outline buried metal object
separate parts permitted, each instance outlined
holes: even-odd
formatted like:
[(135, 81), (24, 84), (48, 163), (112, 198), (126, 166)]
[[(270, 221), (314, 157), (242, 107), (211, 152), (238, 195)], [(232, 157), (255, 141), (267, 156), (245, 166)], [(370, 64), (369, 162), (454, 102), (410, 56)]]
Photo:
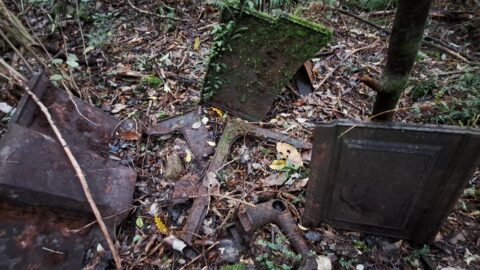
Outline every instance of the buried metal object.
[(219, 186), (216, 180), (216, 174), (223, 166), (229, 155), (232, 144), (239, 138), (243, 136), (252, 136), (266, 140), (271, 142), (275, 142), (279, 141), (287, 143), (301, 149), (312, 148), (309, 143), (300, 141), (289, 137), (289, 136), (254, 126), (238, 120), (230, 120), (227, 124), (220, 139), (214, 155), (203, 177), (199, 182), (192, 184), (192, 179), (189, 178), (182, 181), (183, 183), (177, 182), (171, 200), (179, 202), (188, 198), (194, 197), (194, 201), (188, 215), (187, 219), (180, 236), (187, 244), (191, 245), (193, 236), (197, 234), (204, 219), (207, 213), (208, 207), (210, 200), (210, 195), (218, 194)]
[[(0, 141), (0, 199), (16, 203), (75, 211), (91, 214), (91, 210), (71, 164), (66, 156), (62, 147), (56, 138), (44, 115), (40, 113), (35, 102), (27, 95), (23, 96), (9, 124), (8, 129)], [(47, 78), (37, 75), (31, 81), (29, 86), (48, 108), (53, 119), (78, 161), (85, 174), (91, 193), (103, 215), (115, 215), (130, 207), (135, 186), (136, 174), (133, 170), (105, 157), (108, 156), (108, 145), (117, 126), (119, 121), (105, 113), (75, 98), (70, 98), (65, 91), (55, 88)]]
[[(70, 162), (45, 117), (39, 110), (36, 104), (28, 95), (24, 94), (8, 126), (8, 130), (0, 140), (0, 204), (1, 208), (0, 227), (0, 266), (5, 262), (16, 269), (78, 269), (85, 251), (92, 244), (94, 239), (101, 238), (96, 230), (85, 230), (85, 237), (71, 233), (66, 228), (78, 228), (95, 219)], [(124, 211), (130, 207), (136, 182), (136, 172), (108, 158), (108, 145), (116, 129), (123, 130), (118, 120), (78, 99), (69, 97), (66, 92), (56, 88), (44, 77), (37, 75), (29, 82), (29, 87), (48, 108), (53, 119), (80, 165), (85, 174), (92, 195), (103, 216), (115, 216), (107, 221), (111, 224), (119, 224), (128, 213)], [(15, 249), (12, 245), (11, 239), (18, 239)], [(14, 230), (8, 229), (12, 226), (19, 228)]]
[(315, 253), (312, 254), (303, 238), (303, 236), (294, 219), (289, 211), (285, 202), (277, 199), (276, 199), (258, 204), (253, 207), (240, 204), (237, 215), (238, 219), (237, 227), (247, 242), (250, 242), (255, 230), (269, 223), (272, 223), (277, 225), (289, 240), (297, 252), (302, 255), (303, 260), (301, 266), (297, 269), (304, 270), (312, 270), (317, 269), (316, 257)]
[[(58, 212), (42, 208), (22, 205), (14, 205), (0, 202), (0, 269), (30, 269), (34, 270), (41, 269), (61, 270), (66, 269), (81, 269), (87, 264), (94, 263), (95, 256), (103, 256), (96, 253), (99, 242), (103, 237), (99, 229), (94, 226), (85, 229), (77, 233), (69, 230), (80, 228), (92, 221), (92, 217), (79, 215), (75, 213)], [(102, 259), (109, 260), (108, 255)]]
[(307, 199), (304, 220), (307, 225), (316, 225), (323, 222), (342, 228), (387, 236), (407, 239), (417, 243), (429, 243), (433, 240), (442, 223), (451, 211), (468, 180), (479, 163), (480, 143), (480, 130), (444, 126), (368, 123), (338, 121), (332, 123), (319, 125), (315, 130), (310, 180), (307, 187)]
[(183, 114), (170, 117), (162, 120), (153, 127), (147, 130), (147, 135), (166, 135), (176, 131), (181, 130), (195, 158), (211, 155), (215, 151), (213, 147), (207, 143), (209, 133), (207, 127), (204, 125), (200, 125), (196, 128), (191, 127), (196, 123), (201, 121), (201, 115), (196, 110), (192, 110)]
[(319, 50), (329, 42), (332, 32), (324, 27), (289, 14), (282, 14), (277, 18), (246, 8), (241, 11), (232, 7), (224, 9), (222, 17), (222, 29), (216, 32), (211, 58), (203, 86), (202, 99), (209, 104), (250, 121), (262, 121), (270, 110), (275, 99), (282, 89), (294, 76), (303, 63), (314, 56)]

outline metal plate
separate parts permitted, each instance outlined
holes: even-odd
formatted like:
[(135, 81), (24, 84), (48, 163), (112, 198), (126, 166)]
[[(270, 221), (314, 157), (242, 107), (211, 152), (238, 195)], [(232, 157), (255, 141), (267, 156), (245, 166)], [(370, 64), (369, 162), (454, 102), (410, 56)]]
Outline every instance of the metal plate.
[(89, 223), (92, 219), (72, 214), (58, 213), (37, 207), (15, 206), (10, 205), (0, 202), (0, 269), (23, 269), (34, 270), (47, 269), (51, 270), (70, 269), (82, 269), (84, 265), (91, 260), (86, 256), (89, 249), (92, 255), (94, 255), (99, 239), (104, 239), (100, 232), (94, 227), (82, 230), (80, 233), (75, 233), (68, 230), (80, 228)]
[(433, 240), (442, 222), (450, 212), (473, 171), (479, 165), (480, 141), (480, 130), (446, 127), (393, 124), (355, 123), (343, 121), (318, 126), (315, 131), (310, 180), (307, 189), (307, 200), (304, 220), (310, 225), (316, 225), (323, 222), (342, 228), (382, 235), (408, 239), (418, 243), (426, 243)]
[[(78, 211), (89, 215), (91, 211), (79, 182), (75, 174), (72, 166), (42, 113), (37, 108), (36, 104), (28, 96), (24, 96), (9, 124), (7, 132), (0, 141), (0, 200), (12, 203), (46, 207), (70, 211)], [(105, 113), (77, 99), (74, 99), (78, 112), (72, 100), (65, 92), (54, 87), (47, 79), (37, 76), (30, 82), (30, 87), (49, 109), (53, 119), (84, 171), (92, 194), (103, 215), (107, 216), (119, 213), (130, 207), (135, 186), (136, 176), (135, 171), (112, 160), (108, 159), (108, 144), (119, 121)], [(117, 222), (121, 221), (123, 216), (117, 216)]]

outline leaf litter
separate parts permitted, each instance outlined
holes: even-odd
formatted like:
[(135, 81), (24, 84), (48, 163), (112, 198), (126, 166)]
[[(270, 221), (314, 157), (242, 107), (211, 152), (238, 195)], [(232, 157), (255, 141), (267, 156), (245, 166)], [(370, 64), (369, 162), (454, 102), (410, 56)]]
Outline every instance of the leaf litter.
[[(172, 134), (151, 138), (142, 138), (137, 131), (121, 134), (110, 146), (110, 154), (125, 165), (134, 166), (138, 174), (137, 188), (130, 218), (118, 228), (116, 237), (123, 263), (127, 269), (187, 268), (198, 269), (215, 264), (220, 255), (213, 247), (225, 234), (225, 225), (233, 222), (234, 212), (240, 199), (254, 204), (274, 197), (288, 201), (294, 213), (302, 212), (309, 167), (308, 153), (283, 143), (274, 145), (256, 139), (242, 138), (232, 146), (232, 153), (225, 167), (209, 177), (211, 183), (220, 186), (221, 193), (237, 200), (226, 200), (213, 197), (201, 234), (194, 244), (193, 254), (189, 254), (186, 244), (174, 235), (181, 229), (188, 214), (188, 207), (168, 204), (168, 195), (177, 180), (166, 180), (163, 174), (166, 157), (176, 152), (185, 162), (185, 173), (195, 174), (203, 168), (199, 158), (193, 156), (181, 134)], [(211, 31), (218, 20), (218, 13), (213, 5), (195, 5), (188, 1), (167, 0), (160, 3), (152, 1), (136, 1), (136, 5), (145, 10), (158, 10), (184, 20), (176, 21), (137, 14), (127, 2), (111, 3), (93, 1), (87, 13), (114, 16), (113, 20), (106, 23), (109, 34), (102, 46), (94, 45), (93, 39), (87, 38), (85, 52), (76, 23), (64, 21), (65, 32), (72, 33), (68, 40), (66, 64), (72, 68), (77, 83), (90, 91), (98, 108), (115, 115), (118, 119), (134, 119), (144, 128), (153, 125), (168, 116), (188, 111), (200, 102), (200, 91), (212, 40)], [(312, 2), (299, 9), (302, 16), (335, 29), (335, 39), (313, 59), (314, 93), (301, 97), (287, 86), (277, 98), (269, 116), (262, 125), (273, 130), (310, 141), (315, 122), (342, 119), (367, 120), (376, 93), (358, 81), (362, 73), (378, 76), (384, 63), (387, 44), (381, 33), (349, 17), (333, 12), (330, 7)], [(395, 241), (365, 234), (336, 230), (328, 226), (308, 228), (304, 234), (316, 232), (321, 236), (308, 241), (309, 245), (318, 255), (319, 269), (401, 269), (427, 268), (421, 263), (422, 247), (415, 247), (404, 241)], [(480, 175), (477, 171), (460, 201), (446, 221), (426, 256), (437, 264), (439, 269), (477, 269), (480, 265), (480, 238), (479, 189)], [(423, 49), (413, 72), (412, 81), (428, 78), (437, 78), (438, 74), (461, 72), (472, 68), (456, 61), (449, 56)], [(444, 33), (441, 38), (452, 44), (464, 44), (464, 52), (478, 59), (480, 55), (475, 43), (465, 42), (459, 24), (446, 23), (443, 19), (432, 19), (432, 25), (426, 30), (430, 34)], [(213, 146), (218, 144), (226, 114), (217, 108), (203, 108), (202, 120), (193, 124), (192, 129), (198, 129), (203, 124), (210, 132), (207, 143)], [(33, 8), (26, 10), (25, 16), (43, 40), (56, 40), (49, 27), (47, 9)], [(435, 110), (420, 110), (420, 116), (410, 111), (401, 111), (395, 114), (396, 121), (411, 122), (428, 121)], [(281, 233), (275, 226), (267, 226), (257, 232), (257, 238), (271, 245)], [(399, 107), (409, 107), (418, 103), (407, 94), (400, 99)], [(84, 51), (88, 56), (95, 55), (88, 75), (82, 61)], [(389, 15), (373, 15), (361, 10), (355, 10), (360, 14), (388, 22), (393, 18)], [(142, 77), (153, 76), (164, 83), (157, 86), (142, 83)], [(241, 265), (255, 265), (255, 257), (245, 253), (240, 260)], [(454, 74), (444, 76), (440, 83), (455, 83), (459, 77)], [(90, 23), (83, 23), (83, 31), (88, 34), (97, 29)], [(440, 10), (452, 4), (445, 2), (434, 3), (434, 10)], [(0, 100), (10, 107), (16, 105), (2, 94)], [(265, 253), (265, 248), (253, 242), (252, 249)], [(59, 81), (65, 79), (59, 74), (51, 74), (52, 80)], [(375, 43), (372, 47), (350, 55), (357, 48), (368, 46)], [(0, 129), (5, 128), (6, 121), (2, 120)], [(0, 112), (0, 118), (8, 117), (6, 113)], [(435, 26), (446, 31), (435, 31)], [(446, 100), (451, 97), (445, 95), (440, 97)]]

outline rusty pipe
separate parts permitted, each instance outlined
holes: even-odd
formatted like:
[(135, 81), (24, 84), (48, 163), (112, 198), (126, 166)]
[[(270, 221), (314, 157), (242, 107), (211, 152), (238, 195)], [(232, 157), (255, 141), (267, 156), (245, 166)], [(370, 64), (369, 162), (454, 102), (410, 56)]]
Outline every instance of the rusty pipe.
[(262, 203), (258, 204), (253, 207), (245, 205), (240, 206), (237, 214), (241, 231), (243, 232), (245, 236), (249, 241), (255, 230), (269, 223), (273, 223), (277, 225), (286, 236), (294, 247), (297, 252), (302, 255), (303, 259), (302, 266), (298, 269), (307, 270), (317, 269), (316, 260), (316, 256), (312, 255), (309, 248), (303, 239), (303, 236), (290, 212), (288, 210), (286, 203), (281, 200), (275, 199)]

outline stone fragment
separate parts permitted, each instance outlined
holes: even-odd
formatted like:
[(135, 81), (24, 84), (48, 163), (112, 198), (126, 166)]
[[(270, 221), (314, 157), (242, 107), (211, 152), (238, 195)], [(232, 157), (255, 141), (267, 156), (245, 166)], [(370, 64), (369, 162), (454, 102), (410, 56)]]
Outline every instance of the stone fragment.
[(167, 157), (165, 168), (164, 177), (169, 180), (175, 180), (179, 178), (183, 173), (185, 169), (184, 165), (179, 155), (175, 153)]

